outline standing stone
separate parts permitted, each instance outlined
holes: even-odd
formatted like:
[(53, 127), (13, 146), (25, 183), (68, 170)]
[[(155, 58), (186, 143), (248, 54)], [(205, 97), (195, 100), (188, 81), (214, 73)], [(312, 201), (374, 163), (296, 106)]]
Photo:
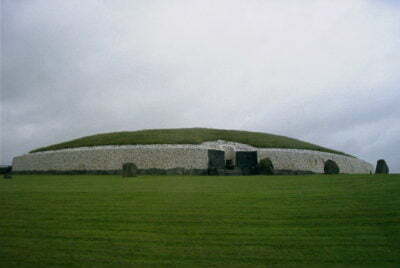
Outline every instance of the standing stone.
[(124, 163), (122, 169), (122, 176), (125, 177), (136, 177), (138, 172), (138, 170), (137, 166), (133, 163)]
[(385, 161), (384, 159), (381, 159), (377, 161), (376, 169), (375, 174), (389, 174), (389, 170), (388, 166)]
[(327, 160), (324, 165), (324, 173), (327, 174), (339, 174), (340, 170), (339, 167), (335, 161), (331, 160)]
[(260, 174), (269, 175), (273, 175), (274, 173), (274, 167), (272, 162), (270, 158), (265, 158), (261, 160), (260, 161), (259, 166), (259, 170)]

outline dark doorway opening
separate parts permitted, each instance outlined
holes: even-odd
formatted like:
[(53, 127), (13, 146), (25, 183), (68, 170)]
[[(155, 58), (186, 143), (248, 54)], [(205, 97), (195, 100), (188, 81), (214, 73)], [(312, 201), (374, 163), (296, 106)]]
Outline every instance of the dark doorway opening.
[(233, 163), (233, 160), (231, 159), (227, 160), (225, 162), (225, 168), (231, 170), (233, 170), (235, 167)]

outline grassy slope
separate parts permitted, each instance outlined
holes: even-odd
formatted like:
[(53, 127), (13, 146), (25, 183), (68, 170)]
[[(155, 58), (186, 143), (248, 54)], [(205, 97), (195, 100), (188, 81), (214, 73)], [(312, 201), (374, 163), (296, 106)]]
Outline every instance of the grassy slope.
[(16, 176), (11, 180), (0, 179), (0, 267), (8, 267), (12, 264), (20, 264), (48, 266), (75, 265), (126, 264), (183, 265), (188, 266), (281, 264), (284, 268), (291, 264), (353, 264), (378, 266), (400, 263), (400, 175), (379, 176), (363, 175), (314, 176), (192, 177), (166, 176), (155, 177), (147, 176), (130, 179), (123, 179), (117, 176)]
[(199, 144), (206, 141), (214, 141), (219, 139), (243, 143), (252, 145), (256, 147), (277, 148), (305, 149), (343, 154), (343, 153), (316, 145), (287, 137), (263, 133), (243, 131), (231, 130), (208, 129), (202, 128), (188, 128), (186, 129), (162, 129), (146, 130), (127, 132), (120, 132), (100, 134), (85, 137), (62, 143), (36, 149), (30, 152), (37, 152), (41, 151), (90, 146), (110, 145), (145, 144)]

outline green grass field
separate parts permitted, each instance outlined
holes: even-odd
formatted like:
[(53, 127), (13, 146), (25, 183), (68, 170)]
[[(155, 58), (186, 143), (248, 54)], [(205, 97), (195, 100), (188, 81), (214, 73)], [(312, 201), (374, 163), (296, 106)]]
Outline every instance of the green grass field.
[(278, 265), (285, 267), (292, 265), (355, 265), (376, 267), (400, 265), (400, 175), (369, 175), (251, 176), (229, 177), (194, 176), (144, 176), (126, 179), (116, 176), (87, 176), (15, 175), (12, 180), (0, 179), (0, 267), (10, 267), (14, 265), (61, 267), (65, 265), (96, 266), (107, 264), (125, 265), (184, 266), (237, 266)]
[(299, 140), (287, 137), (265, 133), (244, 131), (203, 128), (183, 128), (181, 129), (157, 129), (119, 132), (99, 134), (85, 137), (49, 146), (36, 149), (30, 152), (36, 152), (69, 148), (86, 147), (108, 145), (132, 145), (155, 144), (200, 144), (207, 141), (212, 141), (221, 140), (237, 142), (251, 145), (255, 147), (264, 148), (306, 149), (311, 150), (328, 152), (346, 155), (345, 153), (337, 151)]

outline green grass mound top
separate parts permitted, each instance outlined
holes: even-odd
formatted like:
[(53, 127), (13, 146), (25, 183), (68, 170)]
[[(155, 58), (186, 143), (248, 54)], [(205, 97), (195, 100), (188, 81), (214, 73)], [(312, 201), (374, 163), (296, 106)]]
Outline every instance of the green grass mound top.
[(71, 148), (111, 145), (135, 145), (158, 144), (200, 144), (204, 142), (211, 141), (222, 140), (241, 143), (251, 145), (260, 148), (274, 148), (297, 149), (303, 149), (347, 155), (344, 153), (326, 148), (313, 144), (288, 137), (264, 133), (244, 131), (201, 128), (183, 128), (181, 129), (158, 129), (134, 131), (129, 131), (109, 133), (100, 134), (84, 137), (69, 141), (33, 150), (31, 153), (43, 151), (56, 150)]

